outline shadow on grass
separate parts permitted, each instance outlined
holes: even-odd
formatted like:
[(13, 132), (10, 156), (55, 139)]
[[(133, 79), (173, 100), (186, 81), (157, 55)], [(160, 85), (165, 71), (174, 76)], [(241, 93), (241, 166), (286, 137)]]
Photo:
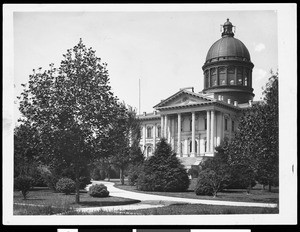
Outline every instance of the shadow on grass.
[(118, 201), (120, 202), (112, 201), (106, 201), (102, 202), (98, 201), (92, 201), (80, 202), (79, 204), (80, 206), (89, 207), (94, 207), (109, 206), (124, 205), (140, 203), (142, 201), (136, 200), (130, 200), (126, 201)]

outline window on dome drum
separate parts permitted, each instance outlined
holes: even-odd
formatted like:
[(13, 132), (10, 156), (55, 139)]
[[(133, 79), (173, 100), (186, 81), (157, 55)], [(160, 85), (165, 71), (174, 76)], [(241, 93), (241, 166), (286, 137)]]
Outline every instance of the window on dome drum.
[(228, 80), (230, 85), (235, 85), (235, 69), (231, 67), (230, 68), (229, 67), (227, 72), (228, 74), (227, 73)]
[(232, 121), (232, 131), (233, 133), (235, 128), (234, 125), (234, 121)]
[(210, 81), (211, 85), (212, 86), (216, 86), (217, 84), (217, 72), (216, 68), (212, 68), (214, 69), (211, 69), (211, 83)]
[(228, 129), (228, 119), (226, 117), (224, 121), (225, 127), (225, 131), (229, 130)]
[(207, 71), (209, 70), (205, 71), (205, 88), (208, 88), (209, 86), (209, 71)]
[(223, 66), (222, 68), (219, 68), (219, 77), (220, 85), (226, 85), (226, 70)]
[(242, 68), (238, 68), (237, 71), (237, 79), (238, 83), (236, 84), (240, 85), (243, 85), (243, 72)]
[(249, 75), (249, 71), (247, 70), (245, 70), (245, 77), (244, 75), (245, 80), (244, 85), (247, 86), (247, 82)]
[(152, 127), (147, 127), (147, 138), (152, 138)]
[(160, 139), (161, 135), (161, 126), (158, 126), (157, 129), (157, 137), (159, 137)]

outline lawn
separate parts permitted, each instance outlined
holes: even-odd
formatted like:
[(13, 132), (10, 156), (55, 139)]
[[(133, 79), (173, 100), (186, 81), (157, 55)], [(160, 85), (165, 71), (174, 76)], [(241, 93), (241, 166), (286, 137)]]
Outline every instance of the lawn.
[[(98, 198), (94, 198), (89, 195), (86, 191), (81, 191), (80, 196), (80, 203), (78, 204), (75, 203), (75, 194), (67, 195), (61, 193), (57, 193), (52, 191), (47, 188), (35, 188), (28, 194), (28, 199), (24, 200), (22, 194), (18, 191), (14, 191), (14, 212), (18, 213), (18, 211), (26, 209), (30, 211), (35, 206), (46, 206), (43, 210), (47, 212), (51, 212), (55, 207), (57, 212), (64, 211), (67, 209), (87, 207), (96, 207), (103, 206), (120, 205), (131, 204), (140, 202), (141, 201), (131, 199), (115, 197)], [(34, 211), (37, 209), (35, 207)]]
[(121, 185), (120, 182), (114, 180), (115, 184), (115, 187), (125, 190), (144, 193), (158, 195), (177, 197), (186, 198), (198, 199), (215, 200), (229, 201), (250, 202), (273, 203), (279, 203), (279, 196), (278, 189), (276, 189), (272, 192), (268, 192), (267, 190), (263, 190), (260, 188), (255, 188), (251, 190), (250, 194), (247, 194), (246, 189), (233, 189), (225, 190), (219, 193), (215, 199), (211, 196), (197, 196), (194, 192), (195, 183), (196, 179), (192, 179), (189, 189), (185, 192), (146, 192), (137, 190), (135, 186), (130, 186), (126, 181), (125, 185)]

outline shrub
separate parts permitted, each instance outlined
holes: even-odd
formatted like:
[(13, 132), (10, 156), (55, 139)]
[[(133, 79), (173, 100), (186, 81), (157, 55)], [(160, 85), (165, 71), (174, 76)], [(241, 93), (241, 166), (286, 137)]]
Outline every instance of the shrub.
[(137, 184), (138, 177), (139, 177), (142, 172), (143, 168), (143, 165), (141, 164), (136, 164), (138, 165), (134, 165), (130, 166), (128, 173), (128, 179), (129, 185), (133, 186)]
[(90, 186), (89, 191), (88, 191), (90, 196), (95, 197), (108, 197), (109, 195), (109, 191), (108, 191), (106, 186), (102, 184), (98, 184)]
[(152, 156), (147, 160), (145, 162), (142, 171), (139, 175), (137, 182), (137, 189), (144, 191), (154, 191), (175, 192), (186, 191), (189, 186), (189, 180), (188, 175), (184, 167), (180, 162), (180, 160), (176, 157), (176, 153), (173, 153), (171, 146), (167, 143), (165, 139), (161, 139), (156, 148), (154, 156)]
[(29, 192), (32, 187), (34, 182), (33, 178), (32, 178), (28, 176), (19, 176), (14, 179), (14, 187), (16, 190), (20, 190), (22, 194), (24, 199), (26, 199)]
[(75, 183), (72, 179), (66, 178), (61, 178), (61, 180), (60, 178), (56, 184), (56, 190), (59, 192), (65, 193), (67, 195), (73, 192), (75, 192)]
[(198, 181), (197, 179), (197, 184), (194, 191), (195, 191), (196, 195), (213, 195), (213, 189), (209, 180), (211, 174), (211, 170), (206, 169), (206, 170), (201, 171), (199, 174)]

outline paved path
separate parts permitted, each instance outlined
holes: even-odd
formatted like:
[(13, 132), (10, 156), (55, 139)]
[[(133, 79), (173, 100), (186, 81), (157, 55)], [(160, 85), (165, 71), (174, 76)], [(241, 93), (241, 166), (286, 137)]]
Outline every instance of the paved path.
[(142, 201), (140, 203), (128, 205), (114, 206), (82, 208), (78, 209), (79, 210), (87, 212), (99, 210), (100, 209), (109, 211), (116, 210), (128, 210), (141, 209), (148, 208), (161, 207), (167, 204), (178, 203), (198, 204), (217, 205), (232, 206), (255, 207), (259, 207), (276, 208), (278, 204), (266, 203), (244, 202), (223, 201), (219, 200), (209, 200), (197, 199), (174, 197), (157, 195), (142, 193), (133, 192), (124, 190), (114, 187), (115, 183), (111, 182), (101, 181), (92, 181), (92, 184), (99, 184), (101, 183), (107, 186), (108, 191), (110, 192), (110, 196), (120, 197), (133, 199)]

